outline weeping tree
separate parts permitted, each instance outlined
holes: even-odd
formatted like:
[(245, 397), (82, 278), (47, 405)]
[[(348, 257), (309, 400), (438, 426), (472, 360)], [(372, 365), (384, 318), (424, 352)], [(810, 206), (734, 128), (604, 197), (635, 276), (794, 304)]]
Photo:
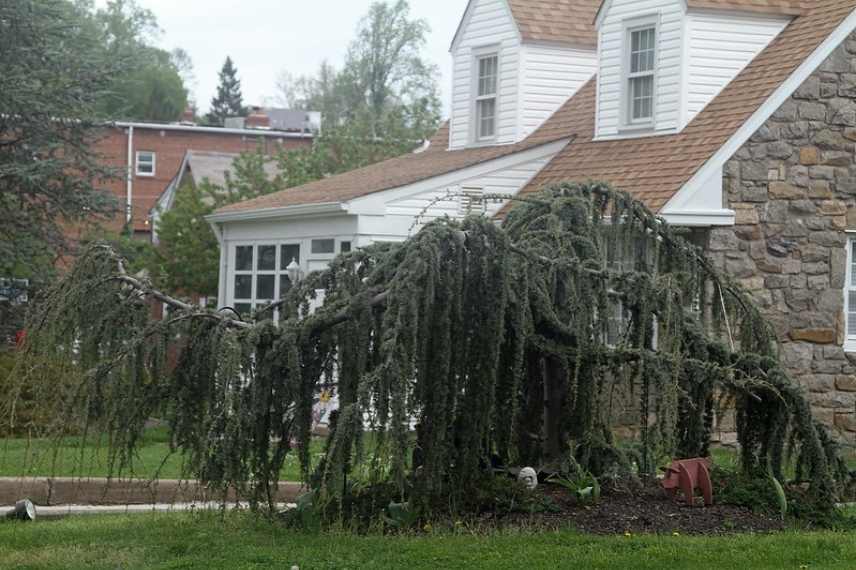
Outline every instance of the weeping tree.
[[(296, 453), (318, 501), (342, 508), (358, 482), (390, 486), (424, 514), (453, 508), (491, 473), (490, 464), (545, 466), (569, 459), (594, 474), (651, 473), (662, 458), (708, 455), (718, 402), (728, 400), (736, 413), (743, 471), (750, 475), (784, 477), (784, 466), (794, 457), (799, 477), (819, 504), (832, 506), (848, 476), (827, 432), (813, 420), (807, 400), (779, 363), (775, 338), (748, 295), (704, 258), (702, 251), (631, 197), (600, 183), (557, 185), (517, 202), (501, 226), (483, 217), (433, 221), (405, 243), (373, 246), (338, 257), (326, 271), (313, 273), (274, 304), (244, 321), (232, 310), (205, 311), (172, 298), (126, 272), (123, 259), (107, 246), (93, 246), (36, 308), (18, 366), (18, 382), (37, 403), (53, 411), (55, 432), (70, 428), (107, 434), (113, 466), (130, 465), (148, 417), (167, 417), (173, 445), (184, 452), (190, 472), (214, 487), (237, 487), (261, 504), (268, 503), (287, 455)], [(320, 385), (336, 385), (339, 403), (323, 458), (312, 472), (309, 453), (314, 399)], [(637, 424), (635, 443), (615, 441), (614, 428), (629, 417)], [(151, 298), (172, 307), (166, 320), (149, 319)], [(14, 423), (16, 394), (5, 417)], [(178, 347), (177, 362), (166, 357), (169, 346)]]

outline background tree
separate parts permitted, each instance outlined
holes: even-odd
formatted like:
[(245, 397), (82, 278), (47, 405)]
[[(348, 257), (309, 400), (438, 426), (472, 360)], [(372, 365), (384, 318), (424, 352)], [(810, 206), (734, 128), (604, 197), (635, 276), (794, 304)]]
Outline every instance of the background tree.
[(92, 25), (100, 36), (105, 58), (122, 62), (126, 69), (125, 73), (114, 78), (112, 92), (103, 98), (103, 112), (107, 116), (132, 120), (157, 121), (176, 121), (188, 105), (188, 91), (181, 74), (187, 72), (188, 65), (192, 66), (186, 52), (180, 50), (170, 53), (153, 45), (160, 32), (155, 16), (150, 10), (142, 8), (133, 0), (110, 0), (103, 9), (92, 10), (90, 5)]
[(364, 140), (399, 141), (420, 141), (431, 136), (439, 124), (441, 104), (438, 93), (436, 66), (427, 62), (422, 53), (430, 27), (424, 19), (411, 19), (409, 3), (405, 0), (397, 0), (394, 4), (380, 2), (374, 3), (357, 28), (356, 38), (351, 42), (342, 69), (338, 70), (327, 62), (323, 63), (315, 75), (295, 78), (286, 72), (281, 74), (278, 83), (281, 100), (297, 104), (302, 108), (323, 112), (324, 129), (338, 129), (347, 136)]
[(103, 166), (91, 150), (104, 115), (101, 104), (114, 85), (114, 78), (125, 73), (124, 60), (115, 60), (107, 56), (86, 12), (64, 0), (11, 0), (0, 4), (0, 171), (0, 276), (44, 278), (51, 274), (57, 256), (67, 251), (65, 232), (69, 224), (96, 222), (115, 212), (116, 204), (110, 193), (97, 189), (100, 183), (115, 174)]
[(247, 115), (247, 110), (243, 105), (243, 100), (241, 90), (241, 83), (237, 76), (237, 69), (228, 55), (219, 74), (219, 83), (216, 96), (212, 98), (210, 111), (206, 118), (210, 124), (222, 126), (227, 117), (241, 117)]

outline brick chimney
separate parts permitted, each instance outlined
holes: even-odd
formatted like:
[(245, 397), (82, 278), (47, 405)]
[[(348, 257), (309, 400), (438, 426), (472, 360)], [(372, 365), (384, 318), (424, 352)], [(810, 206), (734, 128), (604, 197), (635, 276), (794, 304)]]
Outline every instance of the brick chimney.
[(184, 111), (181, 116), (180, 122), (183, 124), (195, 124), (195, 110), (191, 107), (188, 106)]
[(245, 128), (258, 128), (265, 129), (270, 128), (270, 119), (261, 108), (253, 108), (250, 114), (246, 119), (245, 124)]

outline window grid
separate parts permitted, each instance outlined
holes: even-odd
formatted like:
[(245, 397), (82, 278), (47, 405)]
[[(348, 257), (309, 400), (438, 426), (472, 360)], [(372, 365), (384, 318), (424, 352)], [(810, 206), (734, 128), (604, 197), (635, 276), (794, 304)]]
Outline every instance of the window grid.
[(846, 278), (846, 291), (845, 300), (847, 339), (849, 344), (856, 343), (856, 237), (851, 237), (848, 241), (848, 266)]
[(628, 103), (629, 123), (650, 121), (653, 117), (654, 107), (654, 85), (656, 50), (656, 28), (653, 26), (630, 31), (629, 71), (628, 75), (629, 89)]
[(300, 265), (300, 243), (278, 243), (272, 242), (253, 245), (234, 245), (234, 259), (235, 267), (233, 279), (232, 299), (234, 308), (241, 314), (247, 314), (271, 304), (274, 300), (281, 297), (292, 285), (287, 269), (293, 258)]
[(139, 176), (155, 176), (156, 170), (156, 153), (149, 151), (138, 151), (136, 154), (136, 160), (135, 173)]
[(498, 56), (494, 54), (477, 58), (478, 73), (477, 79), (476, 114), (476, 132), (478, 140), (494, 138), (496, 132), (498, 77)]

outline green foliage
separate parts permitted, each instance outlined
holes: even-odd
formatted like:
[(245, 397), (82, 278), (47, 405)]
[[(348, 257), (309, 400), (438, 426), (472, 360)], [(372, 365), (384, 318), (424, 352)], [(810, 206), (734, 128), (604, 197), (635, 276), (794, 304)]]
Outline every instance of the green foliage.
[(98, 105), (111, 87), (113, 78), (125, 70), (122, 66), (104, 57), (83, 13), (64, 0), (11, 0), (0, 3), (0, 92), (3, 96), (0, 111), (0, 221), (0, 276), (47, 279), (58, 256), (68, 250), (64, 232), (65, 225), (99, 220), (114, 213), (116, 205), (111, 195), (95, 188), (114, 173), (101, 165), (91, 149), (98, 135)]
[(550, 478), (549, 481), (561, 486), (573, 494), (581, 504), (595, 504), (600, 501), (601, 488), (597, 478), (586, 472), (574, 477), (558, 475)]
[(219, 273), (219, 243), (204, 217), (212, 212), (214, 200), (221, 194), (206, 181), (199, 186), (189, 183), (182, 186), (176, 193), (173, 207), (162, 215), (157, 226), (159, 246), (154, 250), (149, 267), (156, 281), (170, 290), (203, 295), (217, 295)]
[(441, 106), (437, 83), (438, 69), (424, 59), (422, 54), (430, 28), (425, 20), (411, 18), (409, 1), (397, 0), (393, 2), (374, 2), (358, 26), (356, 38), (350, 44), (343, 68), (339, 71), (325, 61), (316, 75), (295, 79), (284, 73), (279, 82), (284, 100), (291, 105), (322, 112), (325, 132), (334, 129), (344, 129), (357, 144), (370, 144), (374, 141), (394, 142), (406, 146), (430, 137), (439, 123)]
[[(618, 419), (611, 411), (619, 393), (638, 419), (638, 472), (651, 475), (662, 457), (685, 456), (709, 449), (711, 424), (694, 420), (687, 410), (706, 417), (714, 393), (729, 393), (737, 404), (742, 473), (772, 493), (765, 468), (781, 479), (787, 441), (794, 450), (811, 501), (830, 510), (848, 480), (824, 431), (813, 421), (807, 399), (778, 363), (773, 335), (746, 292), (713, 267), (696, 247), (633, 199), (602, 184), (559, 184), (520, 201), (501, 227), (482, 217), (432, 222), (404, 244), (371, 246), (336, 258), (327, 271), (312, 273), (277, 304), (278, 322), (271, 321), (274, 310), (261, 311), (248, 322), (176, 304), (168, 321), (151, 322), (142, 296), (149, 288), (119, 273), (120, 260), (110, 248), (92, 247), (34, 315), (25, 362), (52, 362), (76, 371), (74, 389), (47, 396), (63, 423), (81, 422), (107, 432), (120, 461), (132, 454), (146, 418), (157, 414), (169, 418), (173, 440), (187, 449), (190, 469), (213, 486), (247, 488), (257, 502), (267, 502), (286, 456), (295, 451), (309, 480), (312, 409), (318, 386), (335, 381), (340, 405), (323, 458), (312, 477), (314, 502), (327, 520), (350, 520), (368, 504), (379, 514), (391, 503), (409, 503), (420, 516), (440, 516), (487, 504), (479, 494), (496, 480), (489, 469), (495, 456), (506, 464), (561, 464), (569, 448), (579, 470), (598, 478), (625, 470), (627, 461), (611, 435)], [(166, 343), (179, 334), (183, 343), (176, 367), (165, 366)], [(37, 386), (47, 385), (38, 368), (29, 365), (19, 379)], [(311, 313), (307, 309), (321, 288), (326, 291), (324, 305)], [(368, 463), (368, 471), (355, 478), (356, 466)], [(409, 463), (416, 447), (421, 460)]]
[(109, 0), (105, 6), (96, 10), (88, 6), (90, 24), (99, 43), (98, 49), (103, 51), (106, 59), (119, 62), (126, 68), (125, 72), (114, 76), (111, 92), (101, 100), (101, 110), (108, 117), (132, 120), (169, 122), (177, 120), (188, 105), (188, 93), (176, 61), (170, 53), (153, 45), (154, 39), (160, 32), (154, 13), (139, 6), (135, 0)]
[(219, 83), (217, 89), (217, 93), (211, 102), (211, 109), (207, 117), (208, 124), (222, 126), (226, 118), (233, 117), (242, 117), (247, 115), (248, 111), (243, 105), (241, 89), (241, 83), (237, 76), (237, 69), (228, 55), (219, 73)]
[(787, 516), (788, 510), (788, 500), (784, 489), (782, 485), (772, 474), (768, 474), (768, 481), (773, 488), (775, 493), (776, 500), (780, 514), (783, 519)]

